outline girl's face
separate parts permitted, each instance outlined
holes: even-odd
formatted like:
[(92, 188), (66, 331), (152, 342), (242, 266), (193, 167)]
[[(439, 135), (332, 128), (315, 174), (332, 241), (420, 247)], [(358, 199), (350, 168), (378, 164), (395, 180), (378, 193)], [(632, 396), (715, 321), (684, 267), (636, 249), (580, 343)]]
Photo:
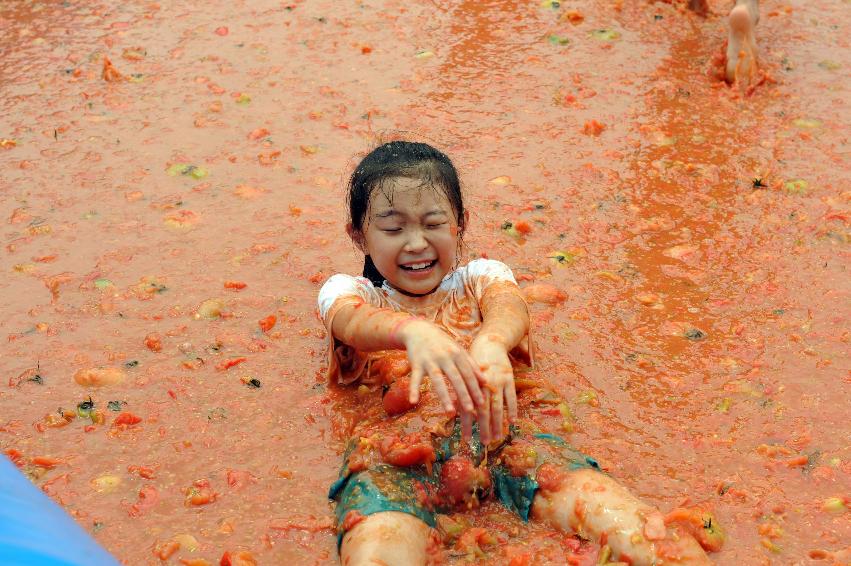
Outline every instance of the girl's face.
[(350, 234), (365, 254), (370, 255), (377, 269), (390, 285), (403, 292), (416, 295), (429, 293), (436, 288), (455, 265), (458, 246), (458, 225), (455, 213), (448, 199), (440, 188), (423, 187), (420, 179), (398, 177), (385, 184), (383, 189), (375, 190), (371, 197), (362, 234)]

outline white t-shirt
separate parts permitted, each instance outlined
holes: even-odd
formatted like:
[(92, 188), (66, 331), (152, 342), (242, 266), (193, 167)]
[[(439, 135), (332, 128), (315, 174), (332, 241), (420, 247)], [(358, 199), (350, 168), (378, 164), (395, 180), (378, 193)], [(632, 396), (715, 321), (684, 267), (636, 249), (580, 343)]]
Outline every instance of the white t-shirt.
[[(424, 297), (409, 297), (392, 288), (386, 282), (378, 289), (366, 278), (340, 274), (330, 277), (320, 290), (318, 301), (320, 316), (328, 331), (329, 343), (329, 378), (347, 384), (369, 375), (369, 364), (381, 352), (360, 352), (347, 345), (335, 340), (332, 334), (333, 319), (338, 309), (349, 304), (363, 302), (381, 308), (388, 308), (398, 312), (406, 312), (436, 323), (467, 347), (482, 323), (480, 304), (486, 288), (496, 282), (506, 282), (517, 285), (509, 266), (495, 260), (477, 259), (447, 275), (435, 291)], [(529, 342), (527, 336), (518, 348), (521, 357), (528, 360)]]

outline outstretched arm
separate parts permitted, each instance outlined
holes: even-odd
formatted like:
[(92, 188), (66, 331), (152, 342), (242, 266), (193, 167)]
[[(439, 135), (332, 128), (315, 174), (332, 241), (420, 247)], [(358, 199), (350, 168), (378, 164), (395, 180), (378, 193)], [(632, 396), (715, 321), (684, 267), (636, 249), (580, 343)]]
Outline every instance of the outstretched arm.
[(491, 340), (502, 341), (509, 351), (516, 347), (529, 331), (529, 323), (528, 308), (519, 288), (516, 284), (509, 282), (499, 282), (489, 285), (484, 292), (481, 304), (483, 324), (476, 338), (488, 336)]
[(502, 438), (503, 416), (504, 407), (507, 407), (509, 420), (513, 420), (517, 415), (517, 405), (513, 371), (508, 354), (527, 335), (529, 328), (528, 309), (517, 285), (511, 282), (496, 282), (488, 286), (483, 295), (481, 302), (483, 324), (471, 346), (470, 352), (484, 374), (485, 382), (484, 399), (489, 418), (479, 418), (479, 434), (483, 443)]
[(406, 313), (399, 313), (390, 309), (375, 307), (359, 299), (353, 298), (346, 304), (340, 307), (334, 317), (331, 330), (335, 338), (359, 350), (372, 351), (391, 349), (406, 349), (411, 366), (411, 380), (410, 401), (416, 403), (419, 397), (419, 386), (424, 376), (428, 375), (439, 399), (447, 411), (453, 411), (454, 405), (443, 376), (455, 390), (461, 415), (469, 421), (476, 406), (483, 406), (483, 396), (478, 380), (483, 377), (472, 357), (447, 334), (434, 324)]

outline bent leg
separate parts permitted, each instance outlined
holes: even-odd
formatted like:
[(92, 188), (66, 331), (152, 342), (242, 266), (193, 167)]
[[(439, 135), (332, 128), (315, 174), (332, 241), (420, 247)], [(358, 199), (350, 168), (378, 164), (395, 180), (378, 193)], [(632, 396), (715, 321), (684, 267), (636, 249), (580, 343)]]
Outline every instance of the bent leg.
[(416, 566), (425, 565), (433, 551), (430, 547), (433, 539), (433, 530), (423, 521), (407, 513), (392, 511), (370, 514), (351, 528), (344, 536), (340, 552), (342, 566)]
[(627, 559), (636, 566), (657, 564), (662, 559), (664, 563), (695, 566), (712, 564), (698, 542), (688, 533), (666, 527), (663, 515), (655, 508), (642, 502), (616, 481), (604, 474), (590, 469), (577, 470), (539, 474), (540, 489), (533, 500), (532, 516), (565, 533), (576, 534), (585, 539), (609, 545), (616, 558)]

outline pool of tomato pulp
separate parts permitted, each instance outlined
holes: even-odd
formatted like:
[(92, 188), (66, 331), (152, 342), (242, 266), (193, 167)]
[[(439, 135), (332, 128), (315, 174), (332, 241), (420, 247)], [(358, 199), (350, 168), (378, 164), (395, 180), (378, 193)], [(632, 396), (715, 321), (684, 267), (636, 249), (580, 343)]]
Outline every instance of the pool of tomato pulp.
[[(318, 288), (334, 272), (359, 273), (363, 258), (345, 237), (345, 180), (359, 157), (383, 138), (427, 140), (448, 153), (460, 170), (472, 219), (464, 241), (464, 259), (486, 256), (509, 263), (523, 287), (542, 282), (562, 290), (566, 300), (530, 296), (538, 366), (524, 377), (542, 380), (564, 401), (550, 411), (555, 430), (663, 513), (685, 502), (709, 504), (729, 535), (717, 564), (804, 564), (848, 546), (851, 451), (849, 447), (849, 276), (851, 200), (847, 162), (847, 65), (837, 54), (847, 49), (850, 20), (842, 2), (765, 1), (757, 32), (761, 63), (771, 79), (746, 96), (711, 78), (712, 59), (722, 47), (728, 3), (714, 1), (709, 19), (698, 18), (675, 3), (490, 1), (377, 2), (285, 1), (173, 3), (7, 2), (0, 9), (0, 181), (3, 197), (0, 450), (124, 564), (218, 562), (223, 553), (249, 552), (260, 563), (325, 564), (337, 559), (328, 488), (338, 472), (347, 423), (367, 399), (325, 382), (326, 335), (314, 312)], [(496, 503), (450, 517), (456, 528), (443, 549), (450, 562), (581, 563), (589, 549), (532, 523), (526, 526)]]

